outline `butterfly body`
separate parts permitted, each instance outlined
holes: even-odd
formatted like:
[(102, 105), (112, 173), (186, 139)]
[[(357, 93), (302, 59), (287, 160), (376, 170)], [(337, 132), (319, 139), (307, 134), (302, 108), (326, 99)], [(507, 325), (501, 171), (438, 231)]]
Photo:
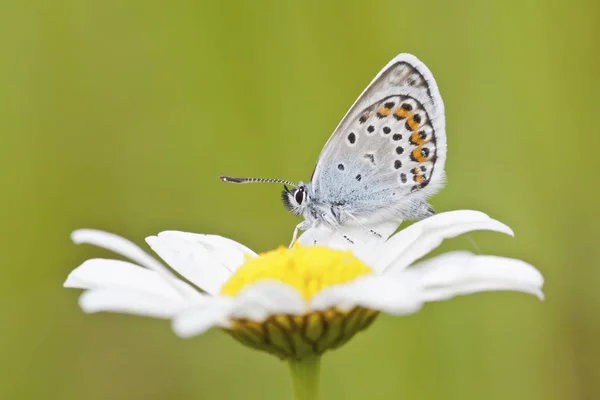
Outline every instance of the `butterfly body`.
[[(351, 179), (345, 178), (337, 182), (343, 189), (333, 193), (329, 192), (325, 194), (320, 192), (310, 184), (299, 183), (295, 190), (285, 189), (282, 194), (284, 205), (292, 214), (303, 217), (304, 221), (297, 227), (302, 230), (324, 225), (335, 230), (342, 226), (356, 224), (365, 226), (388, 220), (421, 219), (433, 214), (433, 210), (426, 202), (413, 199), (399, 199), (399, 201), (389, 201), (397, 196), (401, 197), (400, 192), (393, 188), (386, 188), (379, 191), (376, 199), (362, 193), (369, 190), (369, 180), (365, 179), (365, 184), (361, 190), (357, 189), (355, 184)], [(371, 181), (376, 187), (377, 181)], [(298, 197), (303, 193), (304, 198)]]
[(443, 103), (436, 83), (429, 69), (415, 57), (409, 54), (399, 54), (384, 67), (362, 93), (341, 121), (326, 144), (319, 157), (310, 182), (294, 184), (292, 191), (286, 187), (282, 195), (284, 204), (289, 211), (304, 218), (297, 228), (303, 230), (324, 225), (336, 231), (351, 225), (363, 226), (375, 233), (374, 227), (383, 222), (421, 219), (433, 214), (433, 209), (425, 200), (440, 189), (445, 183), (444, 167), (446, 155), (445, 114)]

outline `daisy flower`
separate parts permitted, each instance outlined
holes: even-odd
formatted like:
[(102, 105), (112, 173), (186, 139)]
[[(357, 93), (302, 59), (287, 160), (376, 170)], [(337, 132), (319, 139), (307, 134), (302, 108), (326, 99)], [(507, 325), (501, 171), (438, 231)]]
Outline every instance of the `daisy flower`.
[(172, 231), (167, 231), (145, 238), (148, 244), (171, 269), (166, 267), (130, 241), (110, 233), (94, 230), (77, 230), (71, 235), (74, 243), (88, 243), (111, 250), (132, 261), (91, 258), (71, 272), (64, 283), (65, 287), (85, 289), (79, 300), (80, 308), (89, 313), (104, 311), (134, 314), (171, 320), (173, 330), (180, 338), (196, 336), (212, 328), (220, 328), (245, 345), (271, 353), (289, 362), (293, 375), (295, 399), (313, 399), (317, 397), (319, 361), (322, 353), (343, 345), (357, 333), (371, 325), (380, 312), (398, 316), (415, 313), (427, 302), (445, 300), (460, 295), (486, 291), (509, 290), (532, 294), (542, 299), (543, 278), (535, 268), (523, 261), (504, 257), (477, 255), (463, 251), (447, 253), (416, 263), (444, 240), (470, 231), (487, 230), (513, 235), (510, 228), (480, 212), (464, 210), (441, 213), (416, 223), (387, 238), (395, 226), (378, 227), (385, 234), (383, 239), (357, 239), (358, 231), (352, 233), (352, 241), (348, 240), (348, 233), (340, 234), (319, 230), (306, 231), (294, 246), (257, 254), (243, 245), (221, 236)]

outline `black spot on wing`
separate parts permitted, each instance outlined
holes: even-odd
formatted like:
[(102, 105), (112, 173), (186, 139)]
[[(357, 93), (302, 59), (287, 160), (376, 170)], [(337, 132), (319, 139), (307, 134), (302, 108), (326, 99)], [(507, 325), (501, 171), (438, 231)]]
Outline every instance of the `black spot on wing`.
[(347, 138), (350, 144), (354, 144), (356, 141), (356, 136), (354, 132), (351, 132), (348, 136)]

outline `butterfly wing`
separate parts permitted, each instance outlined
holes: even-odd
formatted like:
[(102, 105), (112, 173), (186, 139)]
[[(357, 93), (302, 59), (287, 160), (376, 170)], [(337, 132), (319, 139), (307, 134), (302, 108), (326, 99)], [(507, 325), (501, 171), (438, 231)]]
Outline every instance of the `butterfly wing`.
[(444, 107), (438, 87), (429, 69), (412, 54), (400, 54), (388, 63), (376, 76), (355, 102), (333, 133), (319, 157), (311, 180), (315, 199), (327, 204), (341, 205), (346, 212), (360, 221), (374, 222), (393, 217), (400, 219), (419, 219), (433, 212), (424, 200), (442, 187), (445, 180), (444, 167), (446, 155), (446, 141)]

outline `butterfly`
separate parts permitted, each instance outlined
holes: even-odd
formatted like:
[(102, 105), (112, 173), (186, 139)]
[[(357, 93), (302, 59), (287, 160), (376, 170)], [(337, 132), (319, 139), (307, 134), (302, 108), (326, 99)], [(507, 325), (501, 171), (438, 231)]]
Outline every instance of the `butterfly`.
[[(390, 233), (404, 220), (418, 220), (433, 215), (435, 210), (425, 201), (445, 185), (446, 138), (444, 105), (436, 82), (431, 72), (421, 61), (411, 54), (403, 53), (395, 57), (379, 72), (354, 103), (330, 137), (319, 156), (310, 181), (296, 183), (281, 179), (220, 177), (224, 182), (239, 183), (271, 182), (284, 184), (282, 195), (284, 206), (293, 214), (305, 219), (295, 227), (292, 243), (296, 238), (299, 230), (322, 227), (338, 232), (347, 227), (358, 227), (372, 235), (379, 236), (390, 226), (394, 227)], [(353, 242), (352, 238), (344, 234), (346, 240)]]

